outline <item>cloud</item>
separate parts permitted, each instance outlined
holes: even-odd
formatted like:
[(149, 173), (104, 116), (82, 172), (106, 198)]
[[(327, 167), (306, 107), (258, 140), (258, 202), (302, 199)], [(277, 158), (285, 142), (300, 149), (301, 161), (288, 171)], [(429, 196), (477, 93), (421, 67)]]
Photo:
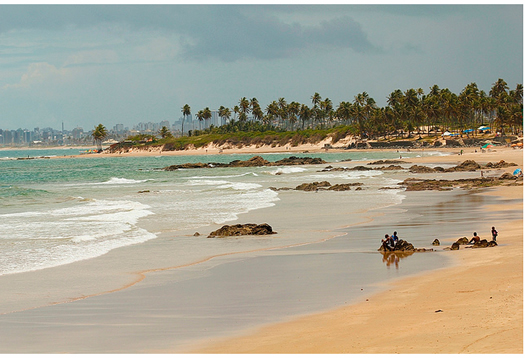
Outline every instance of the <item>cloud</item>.
[[(349, 16), (340, 16), (337, 11), (329, 12), (322, 22), (310, 23), (301, 23), (300, 20), (290, 23), (277, 16), (282, 14), (281, 7), (269, 6), (195, 5), (118, 5), (114, 6), (92, 5), (25, 6), (3, 5), (0, 9), (0, 33), (15, 29), (43, 29), (53, 31), (102, 27), (106, 28), (110, 31), (124, 28), (136, 33), (156, 31), (163, 33), (167, 37), (180, 37), (183, 58), (190, 60), (218, 59), (227, 62), (248, 58), (263, 59), (281, 58), (293, 56), (301, 51), (320, 46), (328, 46), (332, 48), (351, 49), (358, 52), (377, 51), (376, 47), (369, 41), (360, 24)], [(299, 11), (312, 11), (316, 7), (299, 6), (291, 8)]]
[(4, 85), (3, 89), (18, 88), (30, 88), (48, 81), (61, 81), (69, 78), (69, 70), (62, 68), (60, 69), (48, 63), (44, 62), (30, 64), (26, 72), (22, 75), (19, 83), (14, 84), (10, 84)]
[(80, 51), (73, 54), (69, 56), (65, 61), (63, 66), (66, 67), (71, 66), (86, 65), (99, 64), (116, 63), (119, 61), (119, 57), (115, 51), (111, 50), (91, 50), (89, 51)]

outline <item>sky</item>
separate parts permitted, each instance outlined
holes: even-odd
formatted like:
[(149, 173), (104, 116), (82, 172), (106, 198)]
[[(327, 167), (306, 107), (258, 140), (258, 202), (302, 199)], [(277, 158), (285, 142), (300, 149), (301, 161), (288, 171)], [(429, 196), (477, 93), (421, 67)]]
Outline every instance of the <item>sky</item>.
[(316, 92), (332, 101), (335, 109), (341, 101), (352, 101), (357, 94), (366, 92), (381, 106), (386, 106), (386, 97), (396, 89), (422, 88), (427, 93), (434, 84), (457, 93), (473, 81), (488, 94), (493, 83), (502, 77), (512, 89), (523, 82), (523, 5), (518, 3), (509, 5), (222, 5), (215, 4), (203, 5), (0, 5), (0, 129), (29, 129), (46, 127), (72, 129), (79, 126), (88, 131), (100, 123), (110, 128), (119, 123), (131, 127), (140, 122), (176, 121), (181, 117), (181, 108), (188, 103), (193, 114), (206, 107), (213, 110), (222, 106), (233, 108), (242, 97), (257, 98), (263, 109), (271, 102), (280, 98), (311, 105), (311, 97)]

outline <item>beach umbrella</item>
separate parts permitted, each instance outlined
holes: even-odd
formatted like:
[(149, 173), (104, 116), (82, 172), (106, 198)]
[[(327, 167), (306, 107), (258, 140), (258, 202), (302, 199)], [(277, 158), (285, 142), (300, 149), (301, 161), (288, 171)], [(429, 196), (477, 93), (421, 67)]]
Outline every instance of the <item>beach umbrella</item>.
[(495, 147), (490, 143), (488, 143), (483, 146), (481, 147), (484, 148), (490, 148)]
[(465, 133), (469, 133), (475, 131), (472, 129), (467, 129), (463, 131)]
[(486, 126), (485, 126), (481, 126), (477, 129), (480, 130), (488, 130), (491, 128)]
[(451, 133), (447, 131), (443, 133), (443, 136), (450, 136), (451, 134)]
[(521, 171), (521, 169), (520, 168), (516, 169), (513, 173), (514, 176), (515, 174), (515, 176), (519, 174)]

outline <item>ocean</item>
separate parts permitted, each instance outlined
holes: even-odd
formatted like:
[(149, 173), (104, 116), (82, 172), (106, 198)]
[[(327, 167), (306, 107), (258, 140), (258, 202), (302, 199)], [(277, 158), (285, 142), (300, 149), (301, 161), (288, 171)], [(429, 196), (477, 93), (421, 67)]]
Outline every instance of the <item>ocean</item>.
[[(319, 166), (193, 169), (166, 172), (160, 169), (170, 165), (191, 162), (230, 162), (237, 159), (246, 160), (254, 155), (233, 155), (131, 157), (107, 157), (89, 154), (78, 158), (69, 156), (79, 154), (79, 149), (1, 150), (0, 156), (0, 275), (5, 275), (38, 270), (97, 257), (124, 246), (140, 244), (166, 234), (170, 234), (214, 224), (224, 224), (236, 220), (239, 214), (275, 205), (281, 195), (269, 187), (295, 186), (305, 182), (328, 180), (333, 183), (358, 181), (377, 189), (397, 182), (381, 171), (319, 173)], [(424, 155), (442, 155), (438, 152), (372, 152), (300, 154), (296, 156), (319, 157), (331, 163), (347, 160), (370, 160), (402, 158)], [(401, 190), (369, 190), (351, 193), (358, 211), (401, 203), (404, 196)], [(184, 247), (179, 261), (198, 259), (198, 255), (212, 255), (214, 249), (190, 248), (188, 242), (181, 243)], [(288, 157), (289, 153), (261, 155), (267, 160), (273, 161)], [(35, 158), (23, 160), (18, 158)]]

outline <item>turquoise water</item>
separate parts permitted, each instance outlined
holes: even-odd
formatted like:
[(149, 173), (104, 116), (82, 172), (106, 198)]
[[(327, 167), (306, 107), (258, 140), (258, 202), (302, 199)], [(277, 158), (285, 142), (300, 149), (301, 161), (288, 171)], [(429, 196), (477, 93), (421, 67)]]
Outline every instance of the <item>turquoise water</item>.
[[(0, 152), (0, 236), (0, 275), (41, 269), (96, 257), (123, 246), (140, 244), (166, 233), (175, 235), (179, 232), (212, 224), (220, 224), (234, 220), (242, 213), (275, 205), (280, 195), (268, 187), (294, 186), (301, 183), (328, 179), (333, 182), (364, 181), (371, 187), (379, 188), (392, 183), (387, 174), (380, 171), (332, 173), (318, 173), (319, 167), (311, 166), (284, 167), (195, 169), (166, 172), (160, 169), (170, 165), (191, 162), (230, 162), (237, 159), (246, 160), (253, 156), (249, 154), (233, 155), (130, 157), (106, 157), (102, 155), (88, 155), (76, 158), (69, 157), (79, 152), (74, 149), (54, 150), (4, 150)], [(351, 152), (345, 153), (333, 153), (301, 154), (296, 156), (319, 157), (330, 163), (346, 160), (372, 160), (398, 158), (400, 154), (405, 158), (423, 155), (441, 155), (437, 152)], [(358, 210), (399, 203), (403, 197), (401, 191), (375, 191), (360, 194), (355, 192), (352, 197)], [(185, 241), (185, 254), (194, 258), (202, 248), (194, 248)], [(289, 153), (261, 155), (267, 160), (274, 161), (290, 156)], [(29, 160), (17, 160), (17, 158), (41, 157)], [(40, 158), (50, 156), (56, 157), (51, 159)]]

